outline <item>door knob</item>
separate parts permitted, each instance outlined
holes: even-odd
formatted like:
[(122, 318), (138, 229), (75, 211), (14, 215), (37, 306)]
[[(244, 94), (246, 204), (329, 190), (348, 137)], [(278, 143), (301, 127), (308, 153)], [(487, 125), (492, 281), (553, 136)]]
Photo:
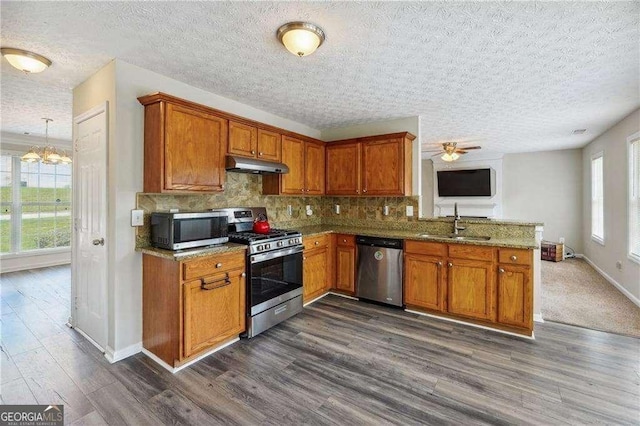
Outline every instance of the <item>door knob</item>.
[(92, 242), (93, 245), (97, 246), (99, 245), (104, 246), (104, 238), (99, 238), (101, 239), (94, 239)]

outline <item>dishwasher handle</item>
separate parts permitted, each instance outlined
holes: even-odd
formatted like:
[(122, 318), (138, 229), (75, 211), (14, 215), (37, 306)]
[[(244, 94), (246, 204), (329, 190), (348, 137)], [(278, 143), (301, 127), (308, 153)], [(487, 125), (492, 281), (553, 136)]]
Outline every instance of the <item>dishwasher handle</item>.
[(398, 249), (402, 250), (403, 246), (403, 240), (390, 238), (376, 237), (364, 236), (356, 235), (356, 243), (359, 245), (373, 246), (378, 247)]

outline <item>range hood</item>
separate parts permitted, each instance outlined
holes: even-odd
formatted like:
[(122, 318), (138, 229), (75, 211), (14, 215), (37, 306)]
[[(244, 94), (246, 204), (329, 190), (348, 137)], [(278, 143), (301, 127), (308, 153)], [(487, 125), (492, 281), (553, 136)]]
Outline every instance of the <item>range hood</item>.
[(260, 174), (267, 173), (284, 174), (289, 173), (289, 169), (287, 165), (283, 163), (274, 162), (237, 156), (227, 155), (226, 158), (226, 163), (225, 167), (227, 171), (234, 172)]

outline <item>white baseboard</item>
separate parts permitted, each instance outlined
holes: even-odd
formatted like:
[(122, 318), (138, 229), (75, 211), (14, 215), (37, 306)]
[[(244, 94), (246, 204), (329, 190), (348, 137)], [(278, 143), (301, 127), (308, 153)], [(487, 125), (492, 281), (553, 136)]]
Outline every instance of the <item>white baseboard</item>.
[(174, 374), (183, 369), (214, 353), (221, 350), (226, 347), (239, 341), (239, 338), (236, 338), (229, 341), (223, 345), (210, 350), (191, 360), (183, 364), (178, 367), (173, 367), (161, 359), (151, 352), (144, 348), (141, 349), (141, 352), (150, 358), (164, 368), (173, 374)]
[(105, 349), (99, 344), (89, 336), (80, 329), (74, 327), (69, 323), (66, 325), (73, 329), (77, 332), (93, 345), (99, 350), (103, 353), (105, 353)]
[(405, 309), (405, 312), (416, 314), (429, 317), (440, 320), (451, 322), (468, 326), (487, 330), (499, 333), (517, 337), (529, 340), (536, 340), (534, 335), (532, 332), (532, 336), (528, 336), (494, 328), (485, 326), (451, 318), (439, 316), (409, 309)]
[(39, 256), (2, 259), (0, 266), (0, 273), (5, 273), (14, 272), (32, 269), (36, 269), (62, 265), (70, 264), (70, 254), (66, 253), (59, 257), (54, 255), (50, 258), (42, 260), (38, 260)]
[(543, 318), (541, 313), (537, 313), (533, 315), (533, 318), (534, 322), (543, 323), (545, 322)]
[(615, 287), (630, 300), (637, 306), (640, 307), (640, 299), (637, 298), (632, 294), (623, 286), (605, 272), (592, 261), (587, 257), (583, 254), (576, 254), (575, 257), (583, 259), (590, 265), (604, 278)]
[(140, 342), (131, 345), (120, 350), (116, 351), (111, 347), (107, 346), (105, 354), (105, 358), (111, 363), (114, 363), (129, 357), (138, 353), (142, 351), (142, 343)]

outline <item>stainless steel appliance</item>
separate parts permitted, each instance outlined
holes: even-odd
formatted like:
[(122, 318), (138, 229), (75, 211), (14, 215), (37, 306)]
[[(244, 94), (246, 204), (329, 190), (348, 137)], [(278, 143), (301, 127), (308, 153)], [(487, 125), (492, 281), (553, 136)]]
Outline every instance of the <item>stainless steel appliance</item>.
[(246, 337), (252, 337), (285, 320), (302, 311), (302, 289), (303, 253), (302, 237), (299, 231), (272, 229), (266, 235), (252, 232), (254, 220), (261, 214), (266, 215), (266, 208), (238, 208), (219, 210), (227, 214), (229, 226), (229, 241), (248, 245), (247, 256), (247, 328)]
[(403, 241), (396, 239), (356, 236), (357, 250), (357, 280), (356, 285), (358, 298), (374, 301), (400, 307), (403, 307)]
[(179, 213), (157, 212), (151, 214), (151, 244), (156, 247), (171, 250), (177, 250), (221, 244), (228, 242), (228, 232), (227, 215), (220, 212), (211, 211), (207, 212), (189, 212)]

